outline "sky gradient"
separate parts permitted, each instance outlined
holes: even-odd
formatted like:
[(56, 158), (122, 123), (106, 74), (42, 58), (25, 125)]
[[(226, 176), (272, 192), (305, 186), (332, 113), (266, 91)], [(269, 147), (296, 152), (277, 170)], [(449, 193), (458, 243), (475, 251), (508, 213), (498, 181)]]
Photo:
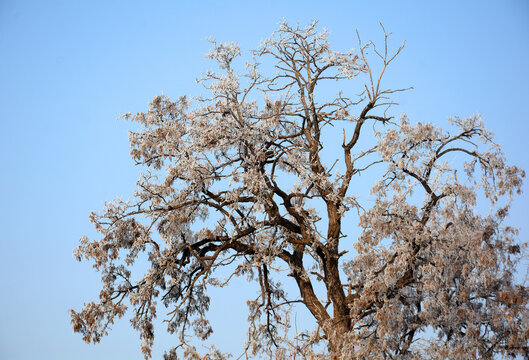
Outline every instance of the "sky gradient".
[[(0, 105), (2, 109), (0, 139), (0, 192), (3, 205), (0, 209), (0, 279), (2, 288), (0, 299), (0, 359), (20, 360), (101, 359), (141, 359), (137, 335), (124, 318), (98, 346), (87, 345), (71, 330), (68, 308), (79, 309), (85, 301), (98, 299), (99, 276), (87, 262), (79, 263), (71, 256), (80, 236), (95, 236), (88, 218), (90, 211), (102, 209), (104, 202), (118, 196), (126, 199), (132, 194), (139, 170), (130, 159), (127, 130), (131, 124), (116, 120), (122, 113), (143, 111), (154, 96), (163, 93), (173, 98), (186, 94), (200, 94), (194, 78), (215, 65), (203, 58), (209, 48), (208, 37), (239, 43), (244, 52), (255, 47), (275, 30), (281, 20), (304, 25), (314, 18), (330, 31), (330, 42), (340, 50), (357, 47), (355, 28), (365, 39), (382, 40), (379, 22), (391, 33), (395, 48), (406, 39), (406, 47), (386, 78), (390, 87), (415, 87), (399, 96), (400, 106), (393, 109), (395, 115), (406, 113), (412, 121), (431, 122), (444, 126), (448, 116), (468, 116), (481, 112), (488, 128), (493, 131), (511, 163), (529, 170), (529, 66), (529, 1), (449, 1), (437, 2), (355, 1), (258, 1), (159, 1), (0, 1)], [(235, 328), (217, 327), (213, 338), (221, 349), (238, 356), (244, 340), (246, 314), (238, 308), (230, 322)], [(243, 282), (237, 282), (233, 294), (225, 293), (213, 307), (212, 316), (222, 323), (228, 305), (244, 306)], [(524, 194), (515, 201), (510, 222), (521, 228), (520, 238), (527, 241), (529, 204), (526, 185)], [(176, 341), (159, 328), (153, 354), (155, 360)]]

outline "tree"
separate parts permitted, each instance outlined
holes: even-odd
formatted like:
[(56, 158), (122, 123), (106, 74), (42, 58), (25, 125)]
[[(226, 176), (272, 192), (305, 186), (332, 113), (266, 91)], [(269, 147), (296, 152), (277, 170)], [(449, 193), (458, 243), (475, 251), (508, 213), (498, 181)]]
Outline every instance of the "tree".
[[(123, 317), (129, 305), (134, 311), (131, 321), (143, 340), (142, 351), (148, 359), (154, 339), (153, 321), (159, 301), (168, 308), (168, 332), (179, 334), (179, 345), (165, 354), (167, 359), (177, 358), (177, 348), (182, 348), (185, 359), (202, 358), (188, 340), (188, 328), (203, 341), (213, 332), (208, 320), (209, 286), (228, 286), (233, 276), (243, 276), (260, 287), (257, 297), (249, 302), (249, 324), (246, 355), (285, 359), (393, 359), (444, 358), (457, 359), (529, 356), (529, 289), (513, 279), (525, 246), (517, 240), (517, 230), (503, 224), (514, 195), (520, 194), (524, 171), (507, 164), (503, 154), (478, 116), (451, 119), (445, 130), (430, 123), (411, 123), (405, 115), (396, 120), (388, 114), (395, 103), (391, 98), (399, 90), (383, 88), (382, 77), (403, 47), (389, 52), (387, 32), (382, 49), (359, 39), (358, 52), (334, 52), (314, 22), (305, 28), (284, 24), (256, 50), (242, 74), (236, 71), (240, 50), (237, 45), (213, 42), (209, 58), (218, 62), (219, 72), (207, 72), (201, 80), (209, 96), (190, 99), (184, 96), (174, 102), (165, 96), (155, 96), (147, 112), (124, 116), (140, 125), (142, 129), (130, 133), (131, 155), (137, 164), (146, 167), (133, 200), (108, 202), (103, 212), (89, 217), (102, 237), (96, 241), (84, 237), (75, 251), (77, 259), (91, 259), (103, 280), (98, 303), (88, 302), (80, 312), (71, 311), (73, 328), (88, 342), (98, 342), (117, 318)], [(315, 320), (313, 329), (290, 335), (290, 314), (300, 306), (306, 307)], [(348, 84), (364, 77), (360, 95), (352, 97), (339, 93), (331, 98), (323, 88), (328, 80)], [(131, 274), (131, 267), (142, 254), (151, 268), (137, 281)], [(356, 179), (361, 175), (377, 178), (368, 197)], [(287, 292), (279, 280), (294, 284), (296, 291)], [(209, 358), (225, 358), (214, 347)], [(360, 233), (353, 238), (350, 230), (356, 222)], [(482, 202), (490, 203), (490, 212), (480, 210)]]

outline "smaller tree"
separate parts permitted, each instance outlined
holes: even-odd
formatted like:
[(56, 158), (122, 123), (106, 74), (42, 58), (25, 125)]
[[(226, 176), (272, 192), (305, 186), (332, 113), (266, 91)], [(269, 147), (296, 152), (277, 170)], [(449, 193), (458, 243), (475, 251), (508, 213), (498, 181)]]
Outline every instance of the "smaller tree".
[[(189, 329), (203, 341), (213, 332), (207, 314), (210, 305), (209, 286), (229, 286), (232, 276), (243, 276), (260, 287), (257, 297), (249, 300), (249, 325), (246, 352), (247, 357), (326, 359), (459, 359), (528, 356), (529, 290), (513, 280), (524, 244), (517, 242), (517, 230), (503, 225), (513, 196), (521, 191), (523, 171), (509, 164), (479, 116), (451, 119), (450, 132), (427, 122), (411, 123), (404, 115), (396, 122), (388, 113), (395, 90), (382, 87), (382, 76), (403, 47), (389, 53), (386, 32), (383, 50), (360, 41), (358, 53), (332, 51), (325, 32), (317, 33), (316, 22), (303, 29), (285, 24), (253, 54), (242, 75), (236, 71), (238, 45), (213, 43), (209, 57), (219, 63), (220, 72), (207, 72), (201, 81), (210, 96), (193, 99), (156, 96), (147, 112), (124, 116), (142, 126), (142, 130), (130, 133), (132, 159), (145, 168), (133, 200), (109, 202), (101, 214), (90, 214), (101, 240), (82, 238), (75, 257), (93, 260), (104, 282), (97, 303), (87, 303), (81, 312), (71, 311), (73, 327), (88, 342), (98, 342), (117, 318), (123, 317), (129, 305), (133, 310), (132, 326), (139, 331), (145, 357), (149, 358), (154, 339), (153, 319), (160, 301), (167, 309), (168, 332), (179, 334), (177, 347), (166, 354), (167, 359), (177, 358), (177, 348), (182, 346), (185, 359), (201, 359), (195, 348), (187, 342)], [(360, 96), (330, 95), (321, 84), (328, 80), (344, 82), (366, 77)], [(291, 313), (303, 305), (315, 319), (314, 329), (290, 335)], [(139, 280), (134, 280), (130, 268), (141, 254), (151, 266)], [(375, 178), (370, 197), (364, 194), (357, 178)], [(259, 68), (270, 58), (275, 70), (268, 76)], [(478, 199), (490, 202), (490, 211), (481, 214)], [(226, 357), (213, 347), (209, 358), (221, 359)], [(377, 73), (367, 53), (380, 60)], [(281, 282), (290, 283), (297, 289), (288, 293)], [(358, 224), (360, 235), (353, 239), (353, 224)], [(224, 268), (232, 271), (231, 277), (221, 277)]]

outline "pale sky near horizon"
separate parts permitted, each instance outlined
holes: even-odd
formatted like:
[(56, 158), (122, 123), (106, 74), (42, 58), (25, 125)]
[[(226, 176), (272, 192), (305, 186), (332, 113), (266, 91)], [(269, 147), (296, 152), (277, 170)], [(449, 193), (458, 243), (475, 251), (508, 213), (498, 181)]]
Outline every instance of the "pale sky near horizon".
[[(0, 359), (12, 360), (109, 359), (142, 359), (137, 335), (124, 318), (99, 345), (85, 345), (78, 334), (72, 334), (68, 308), (80, 309), (84, 301), (97, 300), (99, 279), (89, 263), (75, 261), (71, 253), (82, 235), (95, 235), (87, 216), (91, 211), (101, 209), (104, 202), (118, 196), (128, 198), (133, 192), (138, 172), (128, 154), (128, 123), (115, 120), (120, 114), (145, 110), (153, 96), (163, 93), (173, 98), (199, 92), (195, 78), (214, 65), (203, 59), (210, 46), (205, 39), (211, 36), (221, 41), (237, 41), (245, 51), (256, 47), (277, 28), (281, 20), (304, 25), (314, 18), (330, 32), (330, 41), (340, 50), (357, 47), (355, 29), (366, 39), (381, 40), (379, 21), (391, 32), (395, 47), (406, 39), (406, 47), (388, 77), (389, 82), (414, 89), (399, 97), (401, 105), (393, 110), (396, 115), (407, 113), (412, 121), (433, 122), (443, 126), (448, 116), (468, 116), (480, 112), (511, 162), (529, 171), (529, 1), (372, 1), (148, 1), (17, 1), (1, 0), (0, 5), (0, 120), (0, 192), (2, 200), (0, 226)], [(222, 324), (233, 303), (237, 307), (229, 326), (221, 324), (213, 336), (221, 349), (239, 356), (245, 334), (244, 283), (239, 281), (233, 292), (219, 300), (212, 316)], [(520, 237), (527, 241), (529, 203), (525, 184), (525, 194), (514, 201), (510, 223), (521, 228)], [(159, 329), (153, 359), (161, 359), (163, 351), (178, 342)]]

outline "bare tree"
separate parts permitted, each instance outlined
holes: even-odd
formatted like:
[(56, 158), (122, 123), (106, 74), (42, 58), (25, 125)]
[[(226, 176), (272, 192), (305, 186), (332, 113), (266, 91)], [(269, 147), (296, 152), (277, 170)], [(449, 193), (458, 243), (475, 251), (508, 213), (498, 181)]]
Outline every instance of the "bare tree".
[[(150, 357), (154, 336), (153, 321), (159, 301), (166, 307), (168, 331), (179, 335), (177, 347), (166, 353), (166, 358), (202, 359), (188, 340), (190, 330), (202, 341), (210, 335), (208, 287), (229, 285), (233, 276), (244, 276), (261, 287), (256, 299), (249, 301), (249, 327), (245, 356), (284, 359), (459, 359), (528, 356), (529, 320), (529, 289), (513, 279), (525, 246), (517, 240), (517, 230), (503, 224), (514, 194), (520, 193), (524, 171), (507, 164), (499, 147), (478, 116), (451, 119), (445, 130), (430, 123), (412, 123), (403, 115), (398, 121), (388, 115), (396, 90), (383, 87), (382, 80), (386, 70), (402, 49), (390, 52), (387, 32), (382, 49), (358, 39), (358, 52), (332, 52), (325, 32), (319, 33), (315, 22), (303, 29), (285, 24), (263, 43), (240, 74), (237, 70), (239, 46), (214, 42), (208, 57), (219, 63), (219, 72), (207, 72), (201, 80), (209, 96), (192, 99), (183, 96), (174, 102), (164, 95), (155, 97), (147, 112), (124, 116), (142, 126), (141, 131), (130, 133), (132, 159), (145, 168), (132, 201), (111, 201), (101, 213), (90, 216), (101, 237), (98, 241), (82, 238), (75, 257), (90, 259), (103, 278), (99, 301), (87, 303), (80, 312), (71, 311), (73, 327), (88, 342), (98, 342), (113, 322), (131, 308), (133, 325), (139, 332), (145, 357)], [(314, 318), (314, 329), (292, 334), (291, 314), (299, 306), (305, 306)], [(329, 85), (354, 82), (361, 78), (367, 79), (357, 96), (329, 95)], [(150, 263), (150, 269), (136, 282), (130, 268), (140, 255)], [(361, 174), (375, 179), (370, 195), (365, 193), (357, 180)], [(345, 231), (357, 223), (360, 235), (353, 238)], [(287, 293), (279, 281), (295, 285), (296, 291)], [(225, 358), (214, 347), (207, 358)], [(219, 276), (220, 269), (231, 269), (232, 276)], [(478, 200), (491, 206), (476, 206)]]

